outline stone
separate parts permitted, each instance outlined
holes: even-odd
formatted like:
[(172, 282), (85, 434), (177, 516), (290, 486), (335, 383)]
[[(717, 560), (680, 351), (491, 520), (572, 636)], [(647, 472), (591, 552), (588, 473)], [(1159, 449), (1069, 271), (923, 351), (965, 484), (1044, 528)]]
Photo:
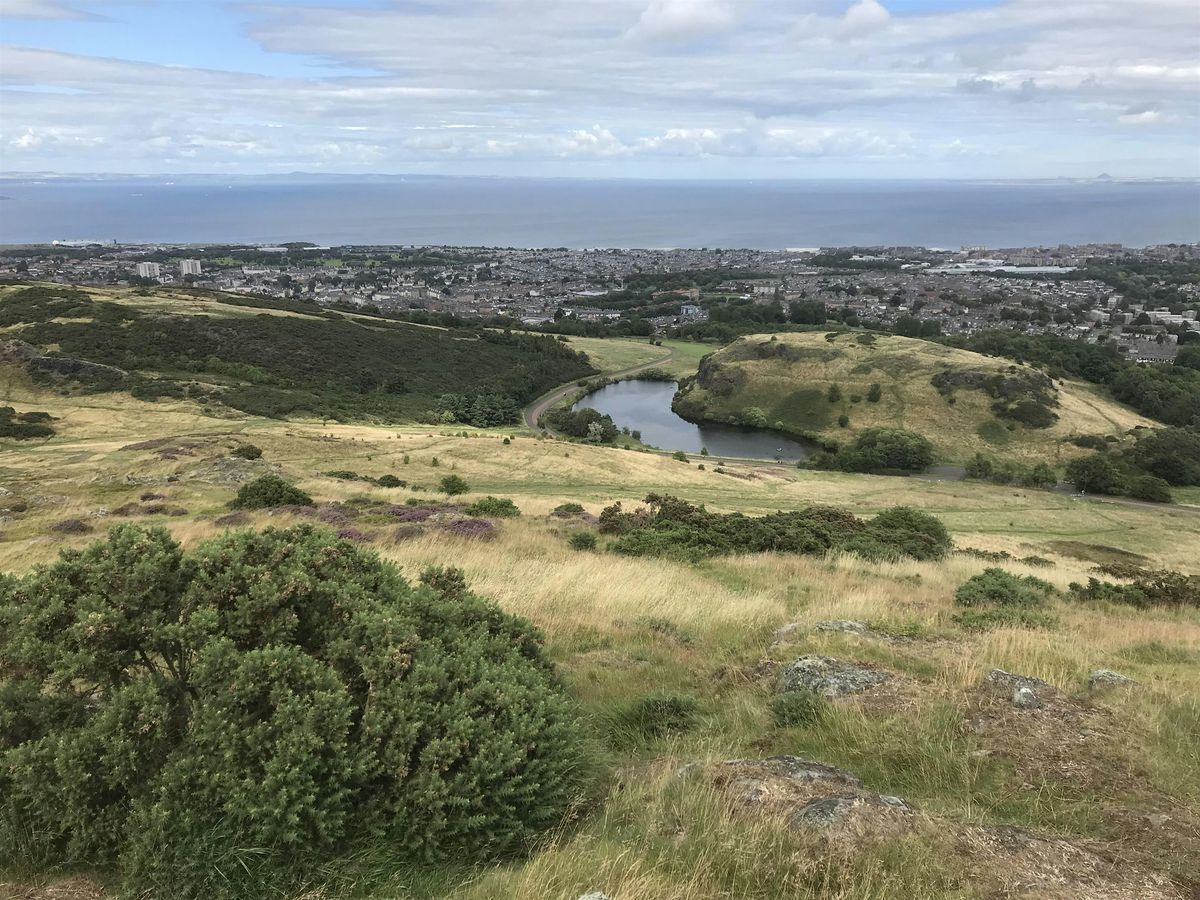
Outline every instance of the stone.
[(1133, 679), (1116, 672), (1109, 670), (1094, 670), (1089, 675), (1087, 681), (1089, 688), (1095, 688), (1099, 686), (1111, 686), (1126, 687), (1135, 685), (1138, 683)]
[(904, 810), (911, 810), (910, 805), (900, 798), (888, 795), (869, 795), (845, 795), (822, 798), (808, 803), (788, 817), (788, 824), (794, 827), (804, 825), (819, 828), (825, 828), (844, 820), (857, 809), (866, 806)]
[(1020, 686), (1015, 689), (1012, 696), (1012, 702), (1013, 706), (1023, 709), (1036, 709), (1042, 706), (1041, 702), (1035, 693), (1031, 688), (1024, 686)]
[(860, 693), (886, 682), (892, 677), (889, 673), (823, 656), (810, 655), (799, 658), (787, 666), (780, 674), (776, 683), (776, 692), (808, 690), (830, 698)]
[(607, 894), (599, 891), (593, 891), (580, 896), (578, 900), (610, 900)]
[(1027, 676), (1011, 673), (1001, 669), (993, 669), (985, 677), (985, 681), (990, 684), (1015, 690), (1020, 687), (1033, 688), (1048, 688), (1052, 687), (1048, 682), (1031, 676)]
[(854, 796), (828, 797), (808, 803), (788, 818), (788, 824), (792, 826), (806, 825), (821, 828), (830, 826), (847, 818), (855, 808), (865, 804), (865, 799)]
[(782, 797), (807, 792), (812, 785), (828, 785), (843, 789), (862, 789), (862, 782), (848, 771), (822, 763), (787, 755), (757, 759), (738, 759), (726, 761), (722, 765), (733, 770), (726, 783), (734, 790), (735, 799), (749, 806), (775, 802)]
[(863, 635), (871, 632), (873, 630), (864, 622), (853, 620), (832, 620), (816, 622), (814, 626), (817, 631), (830, 631)]
[(840, 783), (855, 787), (861, 787), (861, 781), (849, 771), (826, 764), (789, 755), (780, 755), (759, 759), (738, 759), (726, 761), (724, 765), (758, 770), (767, 775), (806, 782), (827, 781)]

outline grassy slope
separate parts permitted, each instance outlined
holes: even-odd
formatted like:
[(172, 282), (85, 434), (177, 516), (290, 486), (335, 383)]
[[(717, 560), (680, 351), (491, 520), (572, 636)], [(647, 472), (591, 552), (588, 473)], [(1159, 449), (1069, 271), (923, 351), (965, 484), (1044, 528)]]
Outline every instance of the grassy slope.
[[(463, 475), (475, 491), (514, 497), (524, 513), (488, 544), (435, 536), (398, 541), (391, 528), (375, 528), (375, 547), (413, 576), (431, 562), (463, 566), (476, 590), (539, 624), (606, 753), (611, 775), (582, 820), (529, 858), (476, 873), (437, 868), (402, 877), (364, 861), (347, 866), (335, 896), (561, 900), (600, 888), (619, 900), (714, 900), (727, 897), (1183, 897), (1139, 888), (1138, 866), (1185, 876), (1200, 847), (1200, 615), (1061, 607), (1062, 630), (963, 634), (949, 623), (953, 588), (986, 564), (960, 555), (944, 563), (869, 564), (853, 558), (740, 557), (693, 565), (569, 551), (564, 537), (576, 526), (546, 516), (557, 503), (577, 499), (595, 514), (605, 503), (665, 490), (724, 509), (754, 512), (818, 502), (844, 505), (865, 514), (902, 502), (938, 513), (962, 545), (1051, 557), (1054, 569), (1007, 568), (1065, 584), (1087, 578), (1089, 564), (1072, 556), (1096, 544), (1147, 555), (1157, 564), (1196, 572), (1200, 551), (1200, 513), (1111, 505), (1021, 489), (805, 472), (764, 464), (730, 463), (728, 476), (655, 455), (558, 443), (520, 435), (504, 446), (497, 431), (458, 437), (437, 430), (211, 418), (187, 402), (140, 403), (120, 394), (63, 399), (10, 376), (0, 392), (20, 409), (45, 409), (60, 417), (59, 434), (45, 442), (4, 445), (0, 461), (0, 484), (30, 505), (1, 526), (0, 571), (19, 572), (95, 537), (111, 521), (95, 515), (157, 489), (189, 514), (156, 519), (189, 544), (213, 534), (235, 487), (224, 480), (225, 456), (241, 439), (263, 447), (266, 460), (231, 467), (248, 473), (276, 467), (324, 501), (365, 494), (399, 501), (410, 493), (327, 479), (318, 474), (333, 467), (377, 475), (389, 472), (431, 488), (448, 471)], [(686, 764), (788, 752), (850, 767), (874, 790), (901, 795), (935, 817), (914, 834), (825, 835), (789, 829), (772, 816), (747, 816)], [(770, 723), (765, 660), (783, 662), (808, 651), (882, 664), (899, 676), (887, 689), (840, 701), (820, 727), (780, 729)], [(1123, 862), (1120, 889), (1103, 893), (1068, 863), (1019, 850), (998, 858), (965, 847), (954, 831), (965, 823), (1011, 823), (1091, 843)], [(689, 733), (654, 739), (629, 738), (623, 707), (641, 696), (666, 693), (691, 696), (699, 703), (698, 722)], [(980, 676), (993, 666), (1044, 678), (1064, 688), (1052, 709), (1024, 716), (979, 689)], [(928, 638), (905, 645), (810, 630), (813, 622), (843, 617), (873, 621)], [(1134, 692), (1090, 695), (1081, 686), (1090, 668), (1112, 667), (1144, 682)], [(55, 537), (46, 526), (73, 515), (93, 523), (92, 536)], [(130, 441), (180, 437), (160, 450), (121, 450)], [(801, 626), (787, 642), (773, 645), (771, 632), (787, 621)], [(289, 517), (256, 513), (252, 525), (289, 524)], [(92, 882), (71, 882), (82, 897)]]
[[(1050, 428), (1008, 430), (991, 412), (992, 399), (981, 391), (958, 389), (952, 405), (929, 383), (932, 376), (948, 367), (998, 373), (1009, 369), (1009, 362), (916, 339), (879, 335), (871, 347), (859, 343), (856, 334), (842, 334), (831, 344), (822, 333), (780, 334), (777, 340), (804, 350), (811, 356), (798, 361), (747, 358), (753, 345), (771, 340), (766, 336), (749, 336), (716, 354), (714, 362), (744, 371), (747, 380), (727, 397), (719, 397), (696, 384), (688, 393), (689, 400), (701, 405), (707, 418), (724, 419), (754, 405), (765, 410), (769, 422), (781, 421), (786, 428), (845, 439), (861, 429), (879, 426), (906, 428), (924, 434), (933, 442), (942, 462), (961, 462), (979, 452), (1031, 462), (1065, 460), (1082, 452), (1062, 439), (1081, 434), (1122, 434), (1133, 426), (1153, 424), (1134, 412), (1101, 396), (1092, 386), (1072, 381), (1058, 386), (1058, 423)], [(872, 383), (880, 383), (884, 395), (877, 404), (864, 399)], [(830, 403), (826, 396), (834, 383), (842, 389), (842, 400)], [(849, 428), (838, 428), (837, 419), (842, 413), (849, 417)], [(852, 403), (854, 394), (864, 398)]]
[(565, 381), (594, 374), (587, 362), (550, 338), (434, 328), (286, 303), (284, 309), (257, 308), (262, 299), (213, 295), (164, 290), (151, 293), (120, 289), (73, 290), (54, 285), (0, 287), (0, 338), (16, 338), (64, 355), (133, 371), (158, 392), (205, 398), (253, 414), (273, 415), (318, 414), (341, 420), (411, 421), (434, 407), (442, 394), (507, 395), (520, 404)]

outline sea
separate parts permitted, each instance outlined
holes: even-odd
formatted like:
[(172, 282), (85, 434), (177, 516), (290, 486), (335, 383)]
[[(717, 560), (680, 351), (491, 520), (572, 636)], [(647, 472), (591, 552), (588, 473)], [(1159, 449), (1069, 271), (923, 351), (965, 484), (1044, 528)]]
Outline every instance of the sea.
[(177, 243), (274, 244), (298, 240), (333, 246), (350, 244), (445, 245), (533, 248), (718, 248), (777, 249), (842, 246), (1011, 247), (1115, 242), (1132, 247), (1200, 241), (1200, 180), (1124, 181), (1120, 180), (990, 181), (668, 181), (409, 176), (151, 177), (28, 177), (9, 175), (0, 178), (0, 244), (80, 240)]

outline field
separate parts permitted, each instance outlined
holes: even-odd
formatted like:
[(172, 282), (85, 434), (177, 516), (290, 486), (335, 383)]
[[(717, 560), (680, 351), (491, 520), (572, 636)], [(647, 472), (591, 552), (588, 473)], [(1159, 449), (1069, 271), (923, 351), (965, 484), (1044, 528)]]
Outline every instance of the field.
[[(1064, 439), (1082, 435), (1124, 435), (1129, 429), (1153, 423), (1101, 394), (1094, 386), (1074, 381), (1051, 383), (1044, 378), (1057, 421), (1048, 427), (1031, 427), (997, 416), (993, 408), (996, 398), (976, 387), (950, 385), (940, 392), (931, 381), (938, 374), (996, 376), (1002, 379), (1040, 379), (1037, 371), (1002, 360), (915, 339), (892, 336), (844, 333), (831, 340), (819, 333), (745, 337), (719, 352), (685, 394), (679, 410), (693, 417), (729, 421), (749, 406), (763, 409), (768, 423), (781, 423), (784, 429), (844, 441), (867, 427), (902, 428), (921, 433), (933, 443), (940, 462), (963, 462), (978, 453), (1019, 461), (1061, 463), (1082, 452)], [(873, 384), (879, 384), (880, 396), (874, 403), (869, 399)], [(840, 415), (848, 419), (846, 426), (839, 425)]]
[[(954, 588), (992, 563), (959, 552), (942, 562), (870, 562), (851, 556), (745, 555), (687, 563), (571, 549), (566, 539), (589, 524), (550, 515), (558, 504), (577, 501), (592, 515), (617, 499), (632, 507), (649, 492), (668, 492), (716, 510), (756, 514), (818, 503), (843, 506), (865, 517), (901, 503), (941, 517), (959, 547), (1046, 558), (1052, 567), (1006, 561), (1002, 567), (1065, 587), (1088, 578), (1095, 562), (1126, 560), (1200, 574), (1200, 505), (1154, 508), (992, 485), (813, 472), (772, 464), (668, 456), (559, 442), (523, 431), (287, 421), (208, 411), (192, 401), (166, 398), (149, 405), (121, 393), (62, 396), (4, 368), (0, 393), (19, 410), (46, 410), (57, 418), (55, 437), (0, 446), (0, 572), (21, 573), (100, 536), (116, 520), (162, 525), (189, 546), (218, 533), (237, 485), (263, 472), (278, 472), (351, 521), (371, 546), (413, 578), (428, 564), (461, 566), (474, 590), (540, 626), (597, 747), (602, 769), (589, 803), (530, 855), (481, 868), (446, 865), (396, 872), (384, 848), (337, 864), (304, 897), (572, 900), (591, 890), (617, 900), (717, 900), (721, 898), (1184, 898), (1195, 896), (1200, 824), (1200, 613), (1052, 602), (1058, 628), (966, 631), (952, 622)], [(873, 793), (901, 797), (912, 808), (902, 813), (866, 806), (828, 829), (788, 825), (796, 799), (770, 780), (749, 806), (721, 763), (789, 754), (847, 768)], [(880, 689), (838, 699), (816, 723), (786, 725), (771, 718), (771, 685), (781, 666), (811, 652), (862, 663), (892, 674)], [(435, 501), (438, 480), (458, 474), (471, 486), (466, 501), (488, 494), (514, 499), (522, 516), (498, 522), (490, 541), (355, 516), (353, 501)], [(0, 869), (0, 898), (103, 898), (116, 888), (110, 872), (42, 873)], [(1049, 681), (1042, 709), (1022, 711), (983, 682), (993, 667)], [(674, 348), (572, 341), (608, 370), (638, 364)], [(638, 713), (645, 698), (683, 700), (689, 714), (661, 729)], [(325, 476), (330, 469), (399, 477), (409, 486), (391, 489)], [(1088, 673), (1112, 668), (1138, 681), (1132, 688), (1090, 689)], [(262, 528), (302, 521), (290, 512), (249, 512), (243, 524)], [(865, 634), (819, 630), (817, 622), (867, 622)], [(247, 442), (263, 449), (261, 460), (234, 459), (229, 452)], [(683, 367), (706, 349), (688, 344), (674, 362)], [(163, 495), (154, 514), (138, 499), (145, 491)], [(64, 519), (83, 522), (85, 534), (54, 530)]]

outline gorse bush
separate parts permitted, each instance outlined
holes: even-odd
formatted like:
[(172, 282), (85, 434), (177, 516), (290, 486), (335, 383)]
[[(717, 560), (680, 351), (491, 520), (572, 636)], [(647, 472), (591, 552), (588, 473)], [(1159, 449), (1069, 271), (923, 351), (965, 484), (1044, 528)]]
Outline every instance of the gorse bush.
[(1057, 625), (1057, 618), (1043, 610), (1049, 597), (1054, 593), (1054, 587), (1050, 583), (1032, 576), (1016, 576), (1002, 569), (993, 567), (985, 569), (983, 573), (971, 577), (956, 590), (955, 602), (965, 610), (953, 616), (953, 620), (965, 629), (976, 631), (1009, 626), (1016, 627), (1045, 628)]
[(521, 516), (520, 510), (511, 499), (488, 496), (475, 501), (464, 509), (465, 515), (489, 518), (512, 518)]
[(1159, 607), (1200, 609), (1200, 576), (1191, 576), (1172, 571), (1154, 571), (1136, 569), (1126, 572), (1114, 573), (1132, 578), (1131, 584), (1118, 584), (1090, 578), (1085, 586), (1073, 582), (1069, 588), (1069, 596), (1074, 600), (1091, 603), (1115, 603), (1144, 609)]
[(313, 506), (313, 501), (310, 495), (274, 474), (267, 474), (257, 478), (241, 487), (230, 505), (234, 508), (246, 509), (275, 507), (288, 505), (303, 506)]
[(414, 589), (393, 566), (353, 544), (312, 528), (231, 532), (184, 554), (167, 531), (122, 525), (100, 541), (22, 579), (0, 580), (0, 858), (33, 866), (118, 866), (127, 893), (167, 898), (223, 898), (284, 895), (311, 881), (331, 858), (368, 846), (385, 846), (398, 865), (500, 854), (518, 849), (559, 820), (577, 791), (581, 758), (573, 712), (531, 625), (468, 593), (461, 578), (440, 569)]
[(454, 496), (463, 494), (468, 492), (470, 488), (466, 481), (458, 475), (449, 475), (442, 478), (439, 483), (439, 490), (449, 496)]
[(597, 539), (596, 535), (589, 531), (581, 531), (571, 534), (568, 540), (569, 545), (574, 549), (580, 551), (591, 551), (596, 549), (597, 545)]
[(760, 517), (713, 513), (673, 496), (651, 494), (645, 499), (648, 506), (628, 513), (617, 503), (601, 511), (600, 532), (619, 536), (609, 546), (617, 552), (635, 556), (663, 556), (694, 560), (730, 553), (779, 552), (819, 554), (835, 550), (851, 552), (873, 559), (895, 559), (899, 558), (940, 559), (948, 553), (952, 543), (942, 523), (932, 516), (905, 508), (890, 509), (868, 522), (838, 508), (819, 506), (797, 511), (779, 512)]
[(1050, 583), (1032, 576), (1016, 576), (1001, 568), (986, 568), (983, 573), (971, 577), (955, 591), (955, 603), (963, 607), (1008, 606), (1033, 607), (1042, 606), (1055, 589)]
[(47, 413), (39, 411), (35, 412), (17, 413), (12, 406), (0, 406), (0, 438), (27, 439), (54, 436), (55, 429), (46, 423), (53, 421), (53, 417)]
[(261, 448), (252, 444), (242, 444), (235, 448), (231, 453), (232, 456), (248, 460), (253, 460), (260, 459), (263, 454)]

